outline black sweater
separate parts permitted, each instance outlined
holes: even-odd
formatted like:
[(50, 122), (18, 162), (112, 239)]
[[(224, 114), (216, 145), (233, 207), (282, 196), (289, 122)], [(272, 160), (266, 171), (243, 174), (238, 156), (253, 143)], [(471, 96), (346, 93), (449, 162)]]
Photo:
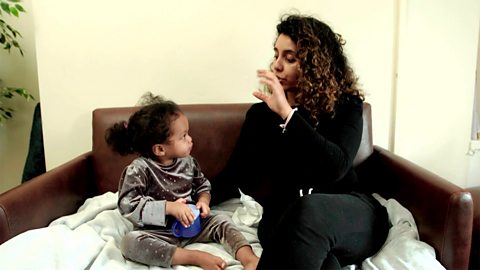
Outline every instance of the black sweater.
[(299, 190), (306, 194), (311, 187), (314, 193), (347, 193), (356, 190), (357, 179), (353, 167), (353, 162), (359, 147), (362, 135), (363, 121), (362, 116), (363, 108), (361, 98), (350, 96), (345, 96), (337, 103), (334, 116), (327, 114), (320, 115), (318, 126), (314, 128), (308, 112), (301, 106), (293, 115), (283, 134), (280, 125), (285, 121), (275, 113), (271, 111), (265, 103), (255, 103), (248, 111), (236, 146), (225, 169), (212, 182), (212, 196), (215, 203), (231, 197), (239, 197), (238, 188), (243, 192), (252, 196), (265, 207), (286, 205), (294, 199), (299, 197)]

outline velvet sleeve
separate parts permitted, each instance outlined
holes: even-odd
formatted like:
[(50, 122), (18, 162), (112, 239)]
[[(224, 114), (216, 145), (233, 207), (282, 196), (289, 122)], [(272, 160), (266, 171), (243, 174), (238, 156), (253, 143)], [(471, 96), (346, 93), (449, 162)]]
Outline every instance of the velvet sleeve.
[(147, 225), (166, 226), (166, 200), (155, 200), (151, 197), (146, 195), (148, 187), (148, 176), (142, 166), (138, 166), (137, 164), (130, 164), (123, 172), (120, 184), (119, 191), (118, 208), (121, 214), (136, 226), (141, 227)]

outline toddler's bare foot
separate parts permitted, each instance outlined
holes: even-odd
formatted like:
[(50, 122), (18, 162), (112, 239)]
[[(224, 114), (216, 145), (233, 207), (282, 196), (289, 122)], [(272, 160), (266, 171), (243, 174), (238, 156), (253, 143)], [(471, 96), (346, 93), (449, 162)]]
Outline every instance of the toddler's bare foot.
[(195, 250), (190, 250), (181, 248), (177, 248), (173, 256), (172, 261), (172, 265), (195, 265), (200, 267), (206, 270), (221, 270), (226, 268), (227, 264), (223, 259), (219, 257), (203, 251)]
[(225, 269), (227, 265), (225, 261), (221, 258), (217, 256), (204, 252), (200, 252), (204, 254), (198, 254), (198, 267), (199, 265), (202, 269), (209, 270), (220, 270)]
[(251, 261), (245, 262), (246, 263), (242, 266), (244, 266), (244, 270), (254, 270), (256, 269), (259, 262), (259, 257), (255, 256), (255, 257), (250, 260)]
[(244, 270), (254, 270), (256, 269), (259, 262), (259, 257), (255, 255), (255, 254), (250, 246), (243, 246), (237, 250), (236, 257), (242, 264), (244, 266)]

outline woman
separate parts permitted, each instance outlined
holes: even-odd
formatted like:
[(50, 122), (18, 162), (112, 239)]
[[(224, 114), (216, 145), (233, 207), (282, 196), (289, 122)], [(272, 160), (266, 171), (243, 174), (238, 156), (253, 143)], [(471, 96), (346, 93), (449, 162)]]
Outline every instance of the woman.
[(326, 24), (312, 17), (297, 15), (284, 16), (276, 28), (278, 33), (274, 46), (274, 59), (269, 70), (259, 70), (257, 74), (261, 82), (268, 87), (270, 95), (257, 91), (252, 94), (263, 102), (254, 105), (249, 109), (235, 150), (225, 169), (214, 184), (223, 186), (213, 189), (231, 197), (237, 196), (236, 187), (256, 198), (265, 208), (258, 230), (259, 238), (264, 249), (257, 269), (339, 269), (346, 265), (359, 263), (376, 252), (385, 240), (389, 226), (386, 210), (370, 195), (360, 192), (356, 175), (352, 165), (362, 138), (362, 113), (364, 96), (357, 83), (357, 79), (343, 52), (344, 40)]

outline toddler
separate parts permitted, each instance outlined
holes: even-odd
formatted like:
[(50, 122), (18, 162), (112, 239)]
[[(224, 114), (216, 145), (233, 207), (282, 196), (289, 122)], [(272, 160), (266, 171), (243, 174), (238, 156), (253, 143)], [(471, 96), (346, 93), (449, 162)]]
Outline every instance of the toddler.
[[(195, 242), (218, 242), (248, 270), (256, 269), (259, 259), (254, 253), (250, 245), (228, 216), (210, 214), (210, 182), (202, 173), (198, 163), (190, 154), (193, 144), (192, 139), (189, 134), (189, 121), (176, 104), (172, 101), (156, 100), (154, 104), (146, 105), (132, 115), (127, 122), (117, 122), (107, 130), (106, 140), (113, 150), (122, 155), (134, 153), (140, 155), (125, 168), (121, 176), (119, 187), (118, 207), (121, 214), (134, 224), (135, 229), (124, 236), (120, 247), (123, 255), (128, 259), (144, 264), (165, 267), (182, 264), (195, 265), (205, 269), (226, 269), (226, 263), (223, 259), (203, 251), (184, 249), (185, 245)], [(192, 238), (178, 238), (173, 235), (171, 225), (176, 219), (187, 227), (193, 224), (194, 214), (187, 204), (194, 204), (200, 211), (202, 229), (200, 233)]]

